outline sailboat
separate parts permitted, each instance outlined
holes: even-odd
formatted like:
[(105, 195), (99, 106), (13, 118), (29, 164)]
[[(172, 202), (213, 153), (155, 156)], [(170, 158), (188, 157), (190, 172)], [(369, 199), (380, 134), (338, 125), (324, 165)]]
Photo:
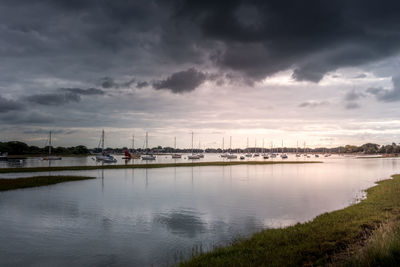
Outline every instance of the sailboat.
[(298, 140), (297, 142), (296, 153), (296, 157), (300, 157), (301, 156), (298, 152), (299, 147), (298, 144)]
[(222, 143), (222, 154), (219, 156), (223, 157), (227, 157), (227, 153), (224, 152), (224, 138), (223, 136)]
[(249, 139), (247, 136), (247, 153), (244, 155), (247, 157), (252, 157), (252, 155), (253, 154), (249, 153)]
[(269, 159), (269, 157), (267, 153), (265, 153), (264, 142), (264, 138), (263, 141), (262, 155), (264, 159)]
[(281, 156), (282, 159), (287, 159), (288, 158), (287, 154), (283, 152), (283, 139), (282, 141)]
[[(198, 158), (204, 158), (204, 154), (200, 152), (201, 153), (196, 154), (200, 157)], [(201, 142), (199, 142), (199, 151), (201, 151)]]
[(258, 157), (259, 155), (259, 153), (257, 153), (257, 141), (255, 138), (255, 144), (254, 153), (253, 157)]
[(48, 146), (49, 144), (48, 149), (48, 155), (47, 157), (43, 157), (42, 160), (60, 160), (63, 158), (56, 156), (51, 156), (51, 152), (52, 146), (51, 139), (52, 135), (51, 130), (49, 133)]
[(192, 139), (191, 146), (192, 144), (191, 151), (191, 155), (188, 156), (188, 159), (193, 159), (191, 160), (196, 159), (200, 159), (199, 155), (193, 154), (193, 144), (194, 132), (190, 133), (192, 134)]
[(105, 163), (113, 163), (118, 161), (111, 155), (105, 153), (104, 149), (105, 133), (103, 129), (102, 132), (102, 133), (98, 148), (101, 144), (101, 154), (95, 156), (97, 161), (101, 161)]
[(172, 158), (174, 159), (181, 158), (181, 154), (177, 154), (176, 151), (176, 137), (174, 137), (174, 152), (176, 153), (172, 154)]
[(237, 157), (237, 155), (233, 154), (232, 155), (231, 146), (232, 140), (232, 136), (230, 136), (230, 145), (229, 154), (227, 154), (226, 158), (229, 159), (236, 159)]
[[(157, 158), (153, 155), (151, 154), (144, 154), (146, 155), (142, 155), (141, 159), (144, 160), (154, 160)], [(148, 132), (146, 132), (146, 153), (147, 153), (148, 147)]]
[(274, 154), (273, 143), (272, 141), (271, 144), (271, 152), (270, 157), (272, 158), (276, 158), (277, 155), (276, 154), (275, 152)]

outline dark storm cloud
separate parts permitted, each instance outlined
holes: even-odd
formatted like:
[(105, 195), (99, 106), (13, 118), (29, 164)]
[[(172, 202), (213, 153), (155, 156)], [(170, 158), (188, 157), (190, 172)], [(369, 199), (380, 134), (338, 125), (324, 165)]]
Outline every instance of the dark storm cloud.
[(79, 95), (75, 93), (67, 93), (61, 94), (53, 93), (49, 93), (47, 94), (41, 94), (33, 95), (25, 97), (25, 100), (29, 102), (41, 105), (49, 106), (66, 104), (72, 102), (79, 102), (81, 99)]
[(375, 96), (377, 100), (385, 102), (391, 102), (400, 101), (400, 75), (398, 76), (392, 77), (392, 80), (393, 88), (389, 89), (383, 88), (369, 88), (365, 91), (368, 93)]
[(8, 99), (5, 98), (0, 95), (0, 113), (4, 113), (12, 111), (22, 110), (23, 109), (23, 105), (20, 103), (16, 101)]
[(164, 89), (172, 91), (174, 93), (183, 93), (192, 91), (205, 82), (207, 78), (206, 74), (193, 68), (191, 68), (185, 71), (176, 72), (166, 79), (153, 82), (153, 88), (159, 90)]
[[(254, 79), (259, 79), (283, 69), (291, 68), (295, 69), (293, 76), (296, 80), (307, 80), (318, 82), (328, 72), (344, 66), (357, 66), (393, 55), (399, 51), (400, 35), (397, 29), (400, 24), (399, 14), (400, 8), (400, 3), (396, 1), (385, 1), (384, 3), (376, 1), (338, 1), (324, 2), (314, 0), (310, 1), (220, 1), (211, 2), (203, 1), (183, 1), (175, 15), (177, 21), (184, 18), (199, 26), (205, 39), (219, 41), (220, 47), (213, 56), (213, 60), (218, 66), (238, 71)], [(245, 16), (241, 10), (246, 10), (251, 16)]]
[[(12, 1), (3, 1), (0, 5), (1, 41), (0, 55), (7, 55), (8, 66), (20, 71), (18, 64), (26, 64), (24, 70), (34, 73), (51, 73), (58, 76), (87, 78), (87, 73), (103, 75), (111, 70), (112, 77), (120, 77), (133, 69), (145, 75), (154, 70), (155, 76), (165, 75), (165, 67), (177, 70), (190, 63), (200, 69), (210, 63), (224, 72), (234, 71), (254, 81), (288, 68), (294, 68), (293, 77), (297, 80), (307, 80), (317, 82), (328, 72), (341, 67), (358, 66), (394, 55), (399, 52), (400, 3), (396, 1), (347, 1), (343, 0), (324, 2), (315, 0), (305, 1), (272, 0), (234, 1), (132, 1), (114, 0), (94, 1), (90, 0), (74, 1), (35, 1), (21, 0), (16, 3)], [(130, 86), (134, 81), (120, 83), (108, 77), (102, 84), (103, 88)], [(65, 69), (66, 64), (74, 67)], [(65, 59), (60, 55), (69, 55)]]

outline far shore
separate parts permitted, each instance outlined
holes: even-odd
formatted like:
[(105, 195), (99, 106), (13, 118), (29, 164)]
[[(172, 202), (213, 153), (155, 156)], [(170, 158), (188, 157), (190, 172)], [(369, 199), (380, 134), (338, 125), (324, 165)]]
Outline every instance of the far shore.
[(260, 165), (283, 164), (299, 164), (320, 163), (324, 163), (321, 161), (228, 161), (226, 162), (220, 161), (218, 162), (197, 162), (175, 163), (153, 163), (143, 164), (111, 165), (83, 166), (65, 166), (43, 167), (34, 167), (12, 168), (0, 168), (0, 173), (15, 173), (38, 172), (63, 171), (78, 171), (85, 170), (108, 169), (118, 169), (153, 168), (180, 167), (208, 166), (221, 166), (244, 165)]

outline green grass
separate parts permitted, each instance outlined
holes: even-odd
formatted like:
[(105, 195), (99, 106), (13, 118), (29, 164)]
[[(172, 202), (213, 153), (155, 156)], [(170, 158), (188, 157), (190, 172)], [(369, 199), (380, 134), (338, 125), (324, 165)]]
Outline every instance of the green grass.
[(194, 162), (180, 163), (146, 164), (139, 164), (117, 165), (108, 165), (86, 166), (68, 166), (46, 167), (40, 167), (18, 168), (0, 168), (0, 173), (10, 173), (33, 172), (63, 171), (95, 170), (96, 169), (122, 169), (145, 168), (154, 168), (177, 167), (207, 166), (216, 166), (239, 165), (258, 165), (281, 164), (294, 164), (317, 163), (323, 163), (320, 161), (229, 161), (225, 162)]
[(32, 187), (45, 186), (65, 182), (73, 181), (77, 181), (91, 179), (95, 179), (95, 177), (77, 176), (34, 176), (36, 177), (22, 178), (4, 179), (0, 179), (0, 191), (4, 191)]
[[(367, 190), (367, 199), (341, 210), (323, 214), (317, 217), (313, 221), (284, 228), (263, 230), (247, 239), (237, 241), (227, 247), (217, 248), (211, 252), (198, 255), (179, 266), (316, 266), (340, 262), (336, 265), (367, 266), (365, 257), (360, 256), (355, 260), (344, 263), (333, 256), (340, 255), (347, 257), (345, 251), (356, 251), (356, 256), (362, 251), (356, 248), (366, 243), (373, 236), (377, 235), (376, 229), (383, 229), (382, 225), (392, 224), (397, 225), (395, 233), (390, 229), (390, 235), (397, 235), (397, 239), (390, 243), (384, 242), (386, 246), (386, 256), (377, 250), (377, 255), (372, 258), (376, 259), (380, 258), (385, 259), (390, 258), (389, 262), (396, 258), (395, 262), (399, 267), (399, 244), (400, 206), (400, 175), (396, 175), (390, 180), (386, 180)], [(374, 261), (370, 259), (371, 266), (376, 266)], [(368, 251), (364, 255), (372, 255)]]

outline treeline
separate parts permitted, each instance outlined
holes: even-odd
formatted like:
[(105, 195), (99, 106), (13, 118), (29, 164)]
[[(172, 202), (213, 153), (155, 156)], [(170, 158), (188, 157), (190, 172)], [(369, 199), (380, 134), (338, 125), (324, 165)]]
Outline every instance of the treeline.
[[(272, 150), (267, 148), (263, 149), (258, 147), (254, 148), (241, 149), (237, 148), (231, 150), (232, 153), (263, 153), (279, 152), (290, 153), (341, 153), (345, 154), (350, 153), (377, 154), (400, 154), (400, 146), (395, 143), (387, 145), (381, 145), (373, 143), (367, 143), (360, 146), (349, 145), (331, 148), (326, 148), (322, 147), (316, 148), (297, 148), (293, 147), (275, 148)], [(16, 141), (9, 142), (0, 142), (0, 152), (7, 152), (11, 155), (36, 154), (48, 154), (48, 146), (42, 148), (35, 146), (30, 146), (22, 142)], [(80, 145), (73, 147), (52, 147), (52, 154), (66, 155), (68, 154), (81, 155), (101, 152), (101, 149), (97, 148), (89, 150), (86, 146)], [(190, 153), (192, 149), (175, 149), (171, 147), (163, 147), (159, 146), (148, 149), (128, 149), (132, 152), (143, 153)], [(208, 148), (204, 150), (200, 149), (193, 149), (193, 153), (225, 153), (231, 151), (228, 149), (223, 150), (221, 149)], [(125, 147), (121, 148), (108, 148), (104, 150), (110, 153), (122, 153), (128, 148)]]
[[(41, 155), (48, 154), (49, 148), (48, 146), (42, 148), (35, 146), (30, 146), (25, 143), (17, 141), (12, 141), (8, 142), (0, 142), (0, 153), (8, 152), (9, 155), (32, 155), (36, 154), (36, 155), (40, 154)], [(80, 145), (73, 147), (52, 147), (52, 154), (63, 155), (71, 154), (76, 155), (81, 155), (90, 153), (86, 146)]]

